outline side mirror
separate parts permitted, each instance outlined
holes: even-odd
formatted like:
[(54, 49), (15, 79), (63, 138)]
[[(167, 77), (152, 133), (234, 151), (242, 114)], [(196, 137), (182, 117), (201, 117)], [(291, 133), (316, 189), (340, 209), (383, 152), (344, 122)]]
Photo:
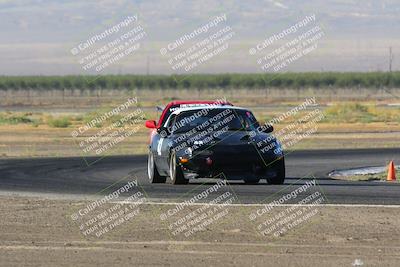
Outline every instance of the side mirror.
[(270, 133), (273, 132), (274, 128), (272, 125), (269, 124), (267, 125), (262, 126), (262, 132), (266, 133)]
[(148, 120), (145, 122), (145, 126), (148, 128), (152, 129), (156, 128), (156, 122), (153, 120)]

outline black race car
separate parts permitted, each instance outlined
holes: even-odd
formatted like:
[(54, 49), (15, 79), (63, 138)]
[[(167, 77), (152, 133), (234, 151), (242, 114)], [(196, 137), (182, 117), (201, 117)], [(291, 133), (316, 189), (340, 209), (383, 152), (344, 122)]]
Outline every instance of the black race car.
[(168, 175), (171, 179), (173, 184), (187, 184), (189, 179), (204, 178), (240, 179), (250, 184), (256, 184), (261, 179), (266, 179), (269, 184), (283, 184), (285, 179), (285, 166), (282, 148), (278, 140), (271, 134), (273, 127), (259, 124), (252, 113), (248, 109), (230, 106), (203, 106), (205, 107), (182, 108), (173, 112), (164, 124), (158, 129), (149, 146), (148, 165), (148, 175), (151, 183), (165, 183)]

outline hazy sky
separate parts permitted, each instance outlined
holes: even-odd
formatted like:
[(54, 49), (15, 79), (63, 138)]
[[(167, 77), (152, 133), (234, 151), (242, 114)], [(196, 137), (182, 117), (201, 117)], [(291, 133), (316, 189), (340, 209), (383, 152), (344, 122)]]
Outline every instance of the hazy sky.
[[(125, 56), (104, 69), (101, 73), (176, 73), (168, 62), (168, 58), (161, 55), (160, 49), (186, 34), (190, 33), (219, 16), (226, 15), (226, 21), (215, 27), (215, 30), (228, 26), (234, 34), (228, 41), (229, 47), (200, 66), (186, 73), (245, 72), (261, 72), (256, 56), (249, 55), (249, 50), (264, 40), (288, 28), (309, 16), (316, 15), (313, 24), (302, 28), (304, 32), (314, 26), (320, 26), (324, 34), (322, 38), (318, 39), (316, 49), (289, 65), (282, 71), (364, 71), (387, 70), (389, 66), (389, 46), (394, 53), (393, 66), (395, 70), (400, 68), (400, 23), (400, 1), (316, 0), (306, 1), (292, 0), (208, 1), (161, 0), (151, 1), (125, 1), (121, 0), (105, 1), (17, 0), (0, 0), (0, 75), (75, 74), (96, 73), (90, 70), (86, 72), (79, 63), (80, 55), (74, 56), (71, 50), (95, 35), (103, 32), (129, 17), (138, 17), (131, 27), (140, 25), (145, 35), (138, 50)], [(267, 54), (299, 35), (301, 30), (280, 40), (263, 51)], [(183, 49), (195, 44), (208, 35), (203, 33), (186, 42)], [(122, 30), (100, 41), (96, 45), (100, 47), (121, 34)]]

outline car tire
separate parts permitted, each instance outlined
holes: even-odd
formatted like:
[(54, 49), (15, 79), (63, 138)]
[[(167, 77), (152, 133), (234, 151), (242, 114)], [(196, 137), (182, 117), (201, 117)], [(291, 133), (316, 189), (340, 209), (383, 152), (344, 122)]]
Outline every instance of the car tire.
[(283, 157), (275, 162), (274, 162), (273, 166), (275, 169), (277, 173), (278, 174), (274, 177), (267, 177), (266, 179), (268, 184), (272, 184), (277, 185), (283, 184), (285, 179), (285, 162)]
[(166, 176), (161, 176), (158, 171), (156, 165), (154, 161), (154, 156), (152, 152), (150, 151), (149, 150), (148, 159), (148, 170), (147, 168), (148, 173), (148, 177), (150, 181), (150, 183), (165, 183), (166, 181)]
[(260, 179), (244, 179), (244, 183), (247, 185), (255, 185), (259, 183)]
[(169, 167), (170, 177), (173, 185), (174, 184), (188, 184), (189, 180), (187, 179), (185, 179), (183, 172), (180, 165), (177, 162), (177, 156), (176, 158), (175, 152), (172, 152), (170, 159)]

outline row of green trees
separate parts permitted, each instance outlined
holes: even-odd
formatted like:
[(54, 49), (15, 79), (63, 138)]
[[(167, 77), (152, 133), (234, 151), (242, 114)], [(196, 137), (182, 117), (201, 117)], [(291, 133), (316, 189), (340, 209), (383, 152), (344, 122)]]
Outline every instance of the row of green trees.
[(387, 73), (383, 72), (355, 73), (323, 72), (325, 73), (294, 73), (272, 74), (207, 74), (185, 75), (116, 75), (90, 76), (0, 76), (0, 90), (11, 89), (81, 89), (117, 89), (121, 88), (132, 89), (153, 89), (176, 88), (198, 89), (211, 88), (265, 88), (269, 87), (286, 88), (298, 88), (311, 87), (315, 88), (332, 87), (365, 87), (369, 88), (392, 87), (400, 87), (400, 72)]

